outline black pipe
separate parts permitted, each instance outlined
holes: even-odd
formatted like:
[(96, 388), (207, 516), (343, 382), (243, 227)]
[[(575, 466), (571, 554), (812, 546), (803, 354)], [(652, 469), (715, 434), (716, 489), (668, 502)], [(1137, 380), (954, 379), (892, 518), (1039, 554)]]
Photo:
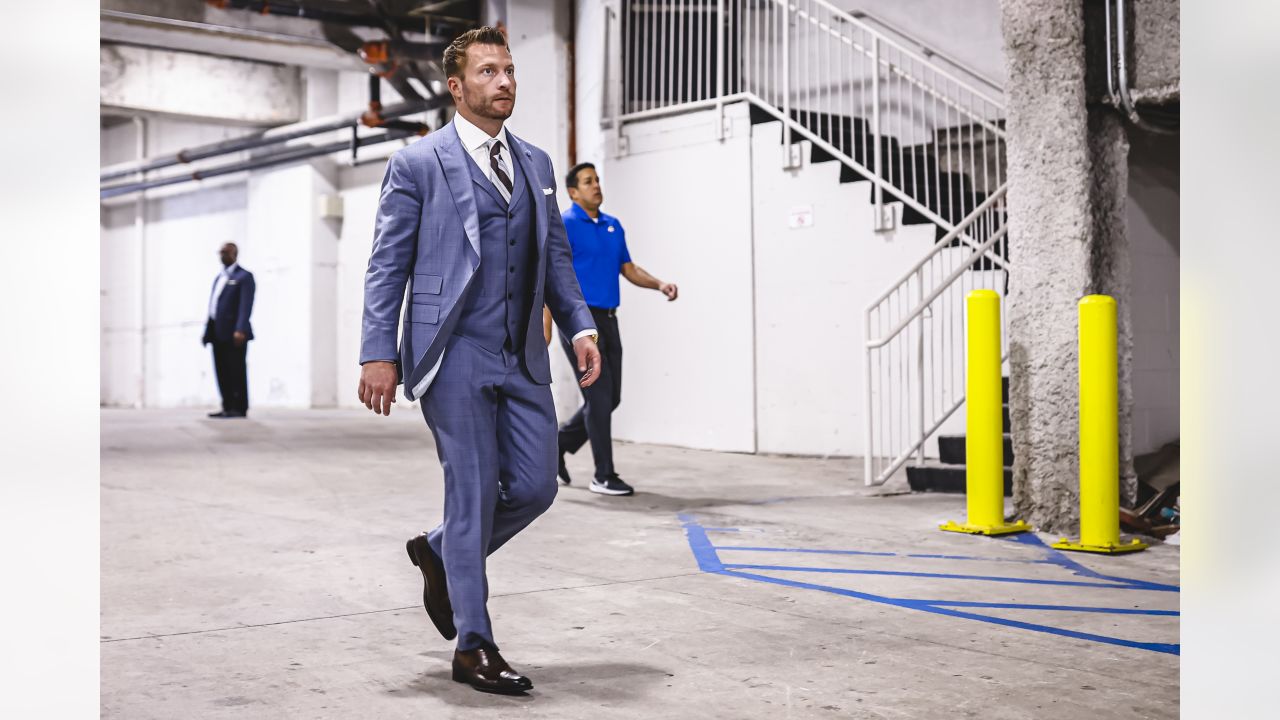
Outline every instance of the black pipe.
[(389, 121), (379, 127), (390, 130), (394, 129), (419, 135), (425, 135), (429, 131), (429, 127), (422, 123), (401, 120)]
[(421, 43), (405, 41), (389, 41), (388, 46), (388, 52), (393, 58), (406, 61), (442, 62), (443, 51), (452, 43), (448, 42), (433, 42)]
[(376, 74), (370, 72), (369, 79), (369, 102), (371, 108), (375, 107), (380, 108), (381, 106), (380, 98), (381, 78)]
[(308, 159), (313, 157), (335, 153), (351, 147), (365, 147), (415, 136), (419, 133), (397, 128), (375, 135), (359, 138), (353, 143), (347, 140), (333, 142), (322, 145), (310, 145), (294, 148), (244, 161), (179, 175), (138, 182), (123, 183), (102, 188), (99, 194), (102, 200), (139, 191), (251, 170), (260, 169)]
[[(349, 127), (357, 127), (365, 111), (339, 117), (278, 127), (256, 134), (185, 149), (173, 154), (160, 156), (146, 161), (129, 163), (110, 168), (101, 174), (101, 182), (139, 173), (226, 154), (278, 144), (291, 140)], [(447, 101), (442, 95), (427, 99), (401, 103), (383, 109), (378, 113), (383, 119), (390, 120), (437, 108)]]

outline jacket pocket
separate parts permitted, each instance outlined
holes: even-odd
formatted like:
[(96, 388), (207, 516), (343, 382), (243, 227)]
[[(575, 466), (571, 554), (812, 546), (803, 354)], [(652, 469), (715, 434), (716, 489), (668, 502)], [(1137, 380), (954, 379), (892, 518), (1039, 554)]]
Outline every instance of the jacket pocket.
[(427, 294), (438, 295), (442, 293), (443, 276), (424, 274), (416, 274), (415, 272), (412, 290), (413, 294)]
[(436, 305), (432, 305), (414, 302), (411, 306), (410, 311), (410, 321), (417, 323), (425, 323), (434, 324), (438, 323), (440, 307)]

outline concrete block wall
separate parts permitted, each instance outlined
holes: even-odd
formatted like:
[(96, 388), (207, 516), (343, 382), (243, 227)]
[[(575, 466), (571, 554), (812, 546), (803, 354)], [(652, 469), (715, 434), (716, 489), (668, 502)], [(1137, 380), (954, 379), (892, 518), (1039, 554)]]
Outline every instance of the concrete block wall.
[(1138, 454), (1150, 452), (1179, 437), (1180, 403), (1179, 382), (1180, 360), (1180, 325), (1179, 273), (1180, 263), (1178, 138), (1130, 130), (1129, 187), (1126, 220), (1130, 244), (1132, 281), (1131, 320), (1133, 331), (1133, 451)]

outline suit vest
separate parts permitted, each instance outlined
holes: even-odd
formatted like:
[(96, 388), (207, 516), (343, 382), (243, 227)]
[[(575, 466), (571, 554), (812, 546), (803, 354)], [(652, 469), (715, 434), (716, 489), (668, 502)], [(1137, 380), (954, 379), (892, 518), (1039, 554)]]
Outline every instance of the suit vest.
[(513, 188), (509, 205), (504, 201), (498, 189), (469, 157), (466, 162), (474, 184), (479, 228), (480, 262), (454, 331), (493, 353), (505, 349), (514, 353), (523, 353), (531, 321), (537, 251), (535, 205), (524, 173), (509, 147), (507, 155), (512, 158)]

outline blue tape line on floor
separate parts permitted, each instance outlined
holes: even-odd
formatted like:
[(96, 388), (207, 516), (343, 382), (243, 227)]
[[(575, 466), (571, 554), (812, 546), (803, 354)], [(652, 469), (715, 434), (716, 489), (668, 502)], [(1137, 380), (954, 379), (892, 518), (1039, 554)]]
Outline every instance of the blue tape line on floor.
[(729, 563), (722, 566), (728, 569), (739, 570), (778, 571), (909, 577), (1027, 584), (1078, 587), (1088, 587), (1125, 590), (1144, 589), (1125, 584), (1085, 582), (1079, 581), (956, 574), (907, 571), (831, 568), (799, 566), (762, 565)]
[(1003, 603), (933, 600), (919, 600), (920, 603), (933, 606), (999, 609), (1076, 612), (1128, 615), (1171, 616), (1180, 616), (1180, 612), (1176, 610), (1164, 610), (1133, 608), (1118, 608), (1087, 606), (1042, 605), (1019, 603)]
[[(735, 577), (793, 588), (814, 590), (908, 609), (1076, 639), (1167, 654), (1180, 655), (1180, 645), (1175, 643), (1147, 643), (953, 609), (964, 607), (977, 608), (1101, 613), (1125, 615), (1178, 616), (1178, 611), (1022, 604), (892, 598), (853, 590), (747, 572), (746, 568), (796, 572), (844, 572), (852, 574), (885, 574), (954, 579), (980, 579), (1015, 582), (1174, 592), (1180, 590), (1177, 586), (1105, 575), (1088, 569), (1059, 551), (1047, 546), (1034, 535), (1008, 537), (1001, 540), (1037, 547), (1048, 556), (1039, 562), (1060, 566), (1076, 575), (1106, 582), (1093, 583), (979, 576), (966, 576), (884, 571), (851, 571), (827, 568), (800, 568), (785, 566), (726, 565), (720, 560), (717, 547), (710, 541), (706, 531), (691, 515), (681, 514), (679, 518), (685, 531), (692, 554), (703, 572)], [(773, 548), (762, 551), (782, 551), (786, 549)], [(730, 549), (747, 550), (752, 548), (735, 547)], [(973, 558), (985, 562), (991, 558)], [(860, 554), (858, 550), (847, 554)]]
[(754, 547), (746, 546), (730, 546), (718, 545), (714, 547), (718, 551), (728, 550), (760, 552), (786, 552), (820, 554), (867, 556), (898, 557), (898, 553), (843, 550), (833, 550), (790, 548)]
[(1042, 562), (1060, 566), (1080, 576), (1128, 585), (1136, 589), (1169, 592), (1180, 592), (1179, 586), (1106, 575), (1085, 567), (1066, 553), (1046, 545), (1039, 537), (1031, 533), (1000, 537), (1000, 541), (1009, 542), (1036, 547), (1047, 554)]

